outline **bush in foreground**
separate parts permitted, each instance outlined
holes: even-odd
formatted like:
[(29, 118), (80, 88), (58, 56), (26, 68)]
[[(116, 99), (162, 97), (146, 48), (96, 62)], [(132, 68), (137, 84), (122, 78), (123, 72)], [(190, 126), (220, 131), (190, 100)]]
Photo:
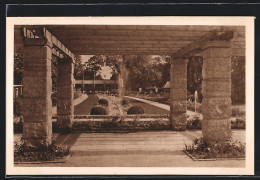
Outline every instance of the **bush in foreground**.
[(106, 99), (99, 99), (98, 103), (101, 105), (108, 106), (108, 100)]
[(243, 144), (240, 142), (234, 142), (230, 141), (222, 144), (209, 145), (206, 140), (202, 137), (203, 138), (197, 138), (195, 139), (193, 144), (190, 146), (185, 145), (186, 147), (186, 151), (196, 158), (199, 159), (221, 158), (245, 158), (245, 144)]
[(90, 112), (90, 115), (107, 115), (107, 112), (105, 108), (98, 106), (94, 107), (93, 107)]
[(25, 147), (23, 139), (21, 138), (22, 143), (18, 145), (18, 144), (15, 145), (14, 154), (14, 161), (17, 162), (24, 162), (43, 161), (52, 161), (54, 160), (63, 158), (65, 156), (69, 155), (70, 151), (70, 147), (67, 147), (63, 148), (55, 145), (55, 144), (54, 140), (51, 145), (47, 146), (43, 146), (36, 148), (32, 148), (32, 147), (26, 150), (25, 151)]
[(137, 106), (133, 106), (129, 108), (127, 112), (128, 115), (135, 114), (144, 114), (144, 111), (141, 107)]

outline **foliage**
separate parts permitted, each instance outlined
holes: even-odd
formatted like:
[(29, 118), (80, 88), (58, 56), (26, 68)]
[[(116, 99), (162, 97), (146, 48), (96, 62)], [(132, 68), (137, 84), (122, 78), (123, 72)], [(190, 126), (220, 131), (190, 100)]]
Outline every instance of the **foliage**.
[(102, 99), (104, 98), (100, 99), (99, 99), (98, 103), (101, 105), (108, 106), (109, 103), (107, 99)]
[(22, 84), (23, 76), (23, 56), (20, 54), (16, 54), (14, 57), (14, 84)]
[(193, 102), (194, 100), (194, 96), (193, 96), (196, 90), (197, 90), (198, 94), (198, 101), (201, 102), (202, 100), (201, 86), (202, 82), (202, 72), (203, 58), (199, 56), (195, 56), (190, 58), (187, 64), (187, 89), (190, 94), (191, 92), (191, 98)]
[(231, 87), (231, 95), (232, 103), (245, 103), (245, 57), (240, 57), (234, 56), (236, 57), (232, 57), (231, 62), (231, 78), (232, 82)]
[(127, 99), (122, 99), (121, 101), (121, 105), (125, 106), (130, 104), (130, 101)]
[(53, 92), (56, 87), (58, 75), (58, 61), (57, 57), (53, 56), (52, 55), (51, 64), (51, 72), (52, 84), (52, 88)]
[(186, 128), (189, 129), (198, 129), (198, 130), (202, 129), (202, 122), (198, 116), (194, 116), (192, 120), (188, 120), (187, 123)]
[(143, 108), (142, 108), (139, 106), (133, 106), (128, 109), (127, 114), (130, 114), (128, 115), (133, 114), (144, 114), (144, 112)]
[(90, 115), (107, 115), (107, 112), (105, 108), (98, 106), (94, 107), (93, 107), (90, 112)]
[(121, 122), (122, 122), (120, 117), (117, 116), (113, 118), (112, 119), (107, 121), (103, 121), (102, 125), (101, 123), (101, 128), (107, 129), (111, 129), (115, 128), (120, 127)]
[(231, 128), (234, 129), (245, 129), (246, 128), (246, 124), (245, 119), (241, 118), (236, 118), (235, 121), (231, 121)]
[(21, 138), (22, 143), (20, 144), (18, 144), (16, 143), (14, 151), (14, 160), (15, 162), (26, 161), (30, 161), (28, 162), (35, 161), (52, 161), (65, 156), (69, 155), (70, 151), (70, 148), (68, 147), (63, 148), (55, 145), (55, 141), (53, 141), (51, 145), (47, 146), (43, 145), (37, 148), (33, 147), (29, 147), (28, 149), (25, 149), (25, 144), (23, 138)]
[[(191, 111), (194, 111), (195, 113), (195, 102), (189, 101), (187, 101), (187, 109)], [(202, 113), (202, 107), (201, 103), (198, 103), (197, 101), (196, 106), (196, 112), (201, 113)]]
[(22, 133), (23, 131), (23, 117), (22, 116), (14, 118), (14, 122), (13, 127), (14, 133)]
[(82, 78), (84, 71), (84, 65), (82, 63), (81, 56), (77, 55), (75, 56), (74, 71), (74, 78), (77, 79), (82, 79)]
[(13, 105), (13, 111), (15, 117), (16, 115), (16, 117), (21, 115), (21, 105), (18, 101), (14, 100)]
[(186, 149), (184, 149), (196, 158), (200, 159), (217, 158), (245, 158), (245, 144), (243, 144), (240, 142), (233, 142), (230, 140), (231, 141), (225, 143), (219, 144), (210, 145), (202, 136), (201, 138), (197, 138), (195, 139), (193, 144), (190, 146), (185, 145)]
[(165, 83), (163, 78), (165, 78), (166, 77), (162, 74), (169, 71), (165, 71), (165, 67), (167, 64), (168, 59), (164, 56), (151, 56), (130, 55), (126, 56), (123, 56), (124, 63), (126, 68), (129, 72), (128, 79), (126, 84), (126, 88), (129, 90), (138, 90), (138, 88), (142, 88), (145, 89), (148, 87), (160, 87)]

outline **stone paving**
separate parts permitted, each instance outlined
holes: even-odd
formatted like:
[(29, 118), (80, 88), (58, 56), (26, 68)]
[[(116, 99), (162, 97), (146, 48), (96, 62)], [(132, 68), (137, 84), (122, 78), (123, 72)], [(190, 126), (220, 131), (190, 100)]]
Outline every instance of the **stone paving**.
[[(182, 151), (185, 147), (185, 144), (190, 145), (195, 137), (202, 137), (202, 131), (198, 130), (194, 130), (192, 131), (183, 131), (179, 132), (175, 131), (157, 131), (128, 133), (73, 133), (66, 135), (55, 134), (58, 145), (65, 146), (70, 146), (71, 156), (66, 158), (66, 163), (55, 164), (28, 165), (31, 166), (53, 166), (76, 167), (245, 167), (245, 160), (228, 160), (206, 161), (194, 161)], [(238, 140), (245, 143), (245, 130), (233, 130), (232, 133), (233, 140)], [(22, 134), (15, 134), (15, 140), (18, 141)], [(16, 166), (29, 166), (27, 165), (20, 164)]]

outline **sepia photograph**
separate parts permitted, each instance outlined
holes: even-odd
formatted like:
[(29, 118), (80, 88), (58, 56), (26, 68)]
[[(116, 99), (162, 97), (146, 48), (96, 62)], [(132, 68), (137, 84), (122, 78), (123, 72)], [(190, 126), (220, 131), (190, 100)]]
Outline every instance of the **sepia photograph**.
[(51, 17), (7, 17), (7, 103), (6, 158), (7, 174), (13, 175), (70, 174), (114, 174), (152, 174), (207, 175), (211, 174), (226, 175), (250, 175), (254, 173), (254, 17)]

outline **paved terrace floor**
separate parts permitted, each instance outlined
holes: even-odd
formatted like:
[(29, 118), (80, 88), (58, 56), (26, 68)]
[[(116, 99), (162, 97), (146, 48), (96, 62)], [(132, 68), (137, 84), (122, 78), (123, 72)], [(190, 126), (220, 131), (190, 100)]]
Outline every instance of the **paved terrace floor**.
[[(146, 132), (124, 133), (73, 133), (66, 135), (53, 134), (56, 136), (57, 144), (63, 146), (70, 146), (71, 156), (66, 158), (66, 163), (46, 164), (19, 164), (15, 166), (49, 166), (62, 167), (245, 167), (245, 160), (228, 160), (206, 161), (194, 161), (182, 151), (185, 147), (185, 144), (190, 145), (194, 138), (203, 136), (200, 130), (196, 131), (185, 131), (181, 132), (171, 131), (156, 131)], [(245, 130), (232, 130), (232, 136), (234, 140), (245, 141)], [(15, 140), (18, 141), (22, 134), (15, 134)]]

